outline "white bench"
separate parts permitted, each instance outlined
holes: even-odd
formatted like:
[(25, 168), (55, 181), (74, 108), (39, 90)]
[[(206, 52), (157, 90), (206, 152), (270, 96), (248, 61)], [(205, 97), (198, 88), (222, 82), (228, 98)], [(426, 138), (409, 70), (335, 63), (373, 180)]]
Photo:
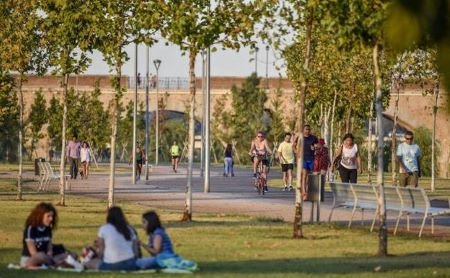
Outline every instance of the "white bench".
[[(40, 171), (40, 183), (37, 191), (47, 191), (50, 183), (53, 180), (58, 180), (60, 179), (60, 175), (55, 173), (50, 163), (48, 162), (38, 162), (38, 166)], [(70, 178), (70, 174), (67, 174), (64, 176), (65, 180), (65, 188), (71, 189)]]
[[(410, 214), (424, 214), (419, 233), (420, 238), (427, 218), (431, 218), (432, 230), (432, 235), (434, 232), (434, 218), (439, 216), (450, 215), (450, 208), (444, 208), (432, 207), (428, 197), (424, 189), (420, 188), (411, 188), (403, 187), (385, 186), (384, 190), (386, 209), (388, 211), (394, 211), (398, 213), (394, 230), (394, 236), (396, 233), (402, 216), (407, 216), (407, 230), (410, 231), (409, 218)], [(352, 212), (348, 226), (350, 229), (356, 210), (362, 210), (362, 220), (364, 210), (375, 210), (374, 216), (372, 220), (371, 231), (373, 230), (378, 212), (378, 201), (379, 191), (376, 185), (353, 184), (345, 183), (330, 183), (333, 195), (333, 203), (329, 218), (329, 222), (331, 222), (332, 214), (336, 208), (351, 208)]]

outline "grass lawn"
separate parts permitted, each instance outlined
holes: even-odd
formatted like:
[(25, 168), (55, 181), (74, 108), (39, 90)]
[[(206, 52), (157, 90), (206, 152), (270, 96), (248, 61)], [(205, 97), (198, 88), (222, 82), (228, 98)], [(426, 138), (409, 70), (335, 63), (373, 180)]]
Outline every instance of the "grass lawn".
[[(377, 235), (364, 229), (348, 229), (332, 225), (305, 225), (304, 230), (306, 239), (296, 240), (291, 238), (292, 229), (291, 224), (276, 220), (235, 215), (209, 214), (194, 214), (194, 223), (179, 223), (180, 214), (175, 212), (160, 211), (161, 217), (174, 243), (176, 250), (180, 255), (198, 262), (200, 270), (192, 276), (205, 277), (372, 277), (450, 277), (450, 246), (448, 241), (429, 238), (419, 239), (415, 236), (405, 236), (389, 237), (389, 252), (391, 256), (384, 258), (374, 256), (377, 249)], [(6, 268), (7, 264), (19, 260), (24, 221), (30, 210), (39, 201), (56, 201), (56, 196), (42, 195), (38, 196), (26, 196), (26, 201), (16, 201), (11, 197), (0, 197), (0, 277), (126, 277), (127, 274), (113, 273), (64, 273), (50, 270), (38, 271), (10, 270)], [(106, 201), (81, 197), (68, 196), (66, 207), (57, 207), (60, 219), (58, 228), (54, 233), (54, 242), (63, 243), (71, 250), (79, 252), (83, 246), (92, 242), (100, 225), (105, 222)], [(139, 226), (141, 213), (150, 208), (129, 202), (121, 202), (122, 206), (131, 224)], [(135, 274), (131, 277), (141, 276), (164, 277), (177, 277), (181, 275), (159, 274)], [(144, 232), (139, 228), (140, 238), (145, 239)]]

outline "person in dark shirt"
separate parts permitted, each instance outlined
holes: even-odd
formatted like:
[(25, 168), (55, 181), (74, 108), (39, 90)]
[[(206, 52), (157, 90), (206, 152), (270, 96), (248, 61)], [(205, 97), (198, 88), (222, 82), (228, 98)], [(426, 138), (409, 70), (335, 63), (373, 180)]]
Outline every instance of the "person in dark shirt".
[(317, 137), (311, 134), (311, 129), (310, 125), (305, 125), (303, 131), (303, 160), (302, 181), (302, 185), (303, 199), (305, 200), (307, 199), (308, 185), (308, 176), (314, 169), (315, 149), (314, 145), (318, 143)]
[(23, 246), (21, 254), (20, 265), (22, 267), (30, 269), (35, 269), (44, 265), (47, 266), (70, 266), (78, 269), (82, 269), (81, 264), (77, 262), (74, 258), (75, 255), (66, 251), (62, 245), (53, 246), (52, 241), (52, 231), (56, 228), (58, 218), (56, 210), (52, 204), (41, 202), (32, 210), (25, 223), (25, 228), (23, 234)]

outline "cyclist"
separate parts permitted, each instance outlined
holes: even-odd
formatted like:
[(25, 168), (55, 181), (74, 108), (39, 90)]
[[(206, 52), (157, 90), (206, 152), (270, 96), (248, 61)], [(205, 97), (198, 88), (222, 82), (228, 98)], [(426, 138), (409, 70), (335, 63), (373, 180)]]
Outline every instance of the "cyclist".
[[(256, 175), (257, 168), (259, 163), (262, 163), (262, 169), (261, 176), (267, 181), (267, 167), (269, 163), (268, 156), (272, 155), (272, 151), (268, 145), (264, 132), (258, 131), (256, 135), (256, 138), (252, 141), (250, 151), (249, 153), (252, 158), (253, 166), (253, 177), (256, 178), (257, 174)], [(267, 188), (263, 189), (267, 192)]]

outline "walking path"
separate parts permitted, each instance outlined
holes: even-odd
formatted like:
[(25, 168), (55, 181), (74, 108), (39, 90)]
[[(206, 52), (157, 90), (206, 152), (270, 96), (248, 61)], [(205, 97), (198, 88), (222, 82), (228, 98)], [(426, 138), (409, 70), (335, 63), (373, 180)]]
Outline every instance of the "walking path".
[[(210, 193), (203, 193), (203, 179), (197, 169), (193, 173), (193, 218), (198, 213), (210, 213), (239, 214), (281, 219), (291, 222), (294, 218), (294, 209), (295, 193), (282, 191), (278, 188), (270, 188), (270, 176), (277, 178), (282, 175), (273, 170), (269, 175), (269, 187), (270, 191), (263, 196), (259, 196), (254, 190), (250, 170), (240, 169), (235, 169), (235, 177), (222, 177), (222, 168), (213, 167), (210, 176)], [(133, 185), (131, 179), (131, 169), (129, 173), (117, 172), (115, 182), (115, 199), (120, 200), (132, 200), (142, 205), (169, 210), (180, 211), (180, 217), (185, 204), (186, 168), (181, 168), (177, 173), (173, 173), (171, 167), (165, 166), (153, 167), (149, 175), (149, 179), (145, 181), (145, 174)], [(94, 170), (88, 180), (75, 180), (71, 182), (71, 189), (68, 194), (92, 195), (98, 198), (107, 198), (109, 178), (108, 173), (98, 173)], [(332, 197), (331, 192), (326, 192), (325, 201), (321, 203), (320, 222), (328, 221), (328, 217), (332, 206)], [(435, 234), (444, 235), (450, 231), (450, 217), (435, 220)], [(336, 209), (333, 215), (333, 222), (338, 221), (347, 223), (351, 214), (351, 210), (345, 209)], [(304, 202), (303, 222), (310, 221), (311, 202)], [(366, 211), (364, 215), (364, 226), (369, 227), (374, 211)], [(389, 228), (391, 228), (397, 213), (388, 213)], [(353, 225), (361, 225), (361, 213), (357, 212)], [(428, 222), (425, 227), (425, 234), (430, 233), (431, 226)], [(413, 216), (412, 223), (418, 223), (419, 218)], [(418, 233), (418, 228), (413, 225), (411, 230)], [(400, 225), (401, 231), (406, 225), (402, 221)], [(57, 182), (52, 182), (53, 186), (57, 186)]]

